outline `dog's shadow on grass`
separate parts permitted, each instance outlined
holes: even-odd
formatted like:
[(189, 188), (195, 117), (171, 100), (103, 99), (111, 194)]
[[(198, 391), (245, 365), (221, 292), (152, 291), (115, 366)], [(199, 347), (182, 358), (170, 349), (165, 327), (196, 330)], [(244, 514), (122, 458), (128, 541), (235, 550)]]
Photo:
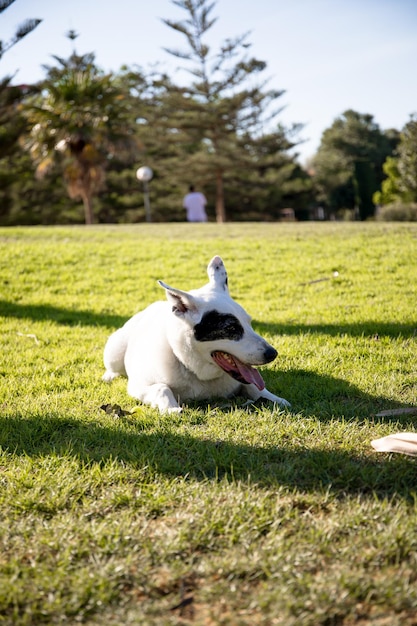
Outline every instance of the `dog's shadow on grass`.
[[(269, 333), (277, 336), (298, 334), (319, 333), (334, 336), (342, 335), (355, 336), (367, 335), (371, 337), (378, 337), (388, 336), (394, 338), (401, 337), (406, 338), (415, 337), (417, 333), (417, 321), (408, 323), (369, 321), (361, 323), (331, 324), (320, 324), (278, 323), (260, 322), (255, 320), (253, 324), (256, 331), (261, 334)], [(31, 319), (35, 321), (51, 320), (60, 324), (75, 325), (87, 325), (102, 326), (116, 329), (127, 321), (127, 317), (108, 313), (97, 313), (92, 311), (62, 308), (47, 304), (23, 304), (0, 299), (0, 316), (21, 319)]]
[[(381, 411), (404, 408), (409, 405), (380, 396), (370, 396), (345, 380), (330, 375), (318, 374), (312, 371), (300, 369), (272, 371), (265, 369), (265, 380), (267, 388), (290, 401), (294, 409), (308, 415), (313, 414), (324, 420), (339, 415), (345, 417), (371, 417)], [(378, 342), (384, 338), (399, 339), (406, 342), (415, 338), (417, 334), (417, 321), (409, 323), (371, 321), (332, 325), (333, 324), (303, 325), (305, 324), (254, 323), (255, 330), (262, 335), (268, 333), (278, 337), (284, 335), (326, 335), (330, 337), (341, 337), (364, 338), (371, 342)]]
[[(409, 498), (415, 490), (416, 465), (414, 460), (400, 456), (354, 453), (339, 447), (301, 447), (284, 438), (271, 447), (209, 439), (182, 433), (166, 419), (159, 430), (152, 421), (148, 424), (140, 418), (116, 419), (110, 424), (95, 416), (84, 421), (58, 416), (34, 415), (30, 418), (0, 417), (0, 446), (11, 453), (39, 457), (50, 455), (72, 455), (81, 463), (105, 463), (110, 460), (158, 472), (163, 475), (200, 480), (218, 480), (224, 478), (253, 483), (266, 488), (282, 486), (303, 491), (329, 490), (338, 495), (355, 494), (384, 497), (400, 496)], [(369, 396), (343, 380), (303, 370), (274, 372), (266, 368), (264, 373), (267, 387), (290, 401), (296, 413), (315, 416), (324, 421), (340, 416), (355, 419), (368, 418), (380, 410), (403, 407), (400, 403), (388, 402), (385, 398)], [(45, 305), (21, 305), (0, 300), (0, 315), (38, 320), (51, 319), (61, 324), (98, 325), (114, 329), (124, 323), (125, 318), (92, 312), (62, 309)], [(333, 336), (345, 334), (353, 336), (370, 335), (410, 338), (415, 336), (417, 324), (375, 324), (369, 323), (342, 326), (320, 325), (314, 327), (301, 325), (254, 324), (259, 333), (284, 334), (321, 333)], [(202, 419), (208, 419), (207, 414), (202, 408)]]
[(417, 336), (417, 317), (416, 320), (410, 323), (390, 322), (370, 320), (361, 322), (330, 324), (316, 324), (284, 323), (262, 322), (254, 321), (253, 324), (257, 332), (261, 334), (269, 333), (276, 336), (287, 335), (322, 334), (330, 336), (344, 336), (359, 337), (364, 336), (376, 340), (384, 337), (408, 339)]
[[(143, 416), (115, 417), (109, 422), (109, 415), (88, 421), (56, 416), (33, 415), (29, 418), (9, 417), (0, 419), (0, 447), (9, 453), (41, 459), (50, 455), (76, 458), (81, 464), (104, 465), (108, 462), (119, 462), (135, 471), (139, 470), (171, 477), (182, 477), (187, 480), (216, 481), (223, 479), (255, 484), (261, 488), (278, 488), (283, 486), (293, 490), (307, 492), (320, 490), (334, 493), (336, 497), (344, 497), (349, 494), (383, 498), (397, 496), (409, 499), (415, 491), (416, 464), (414, 460), (400, 456), (379, 455), (369, 450), (369, 454), (353, 453), (338, 446), (317, 447), (300, 445), (282, 435), (275, 445), (261, 446), (203, 437), (198, 434), (198, 420), (193, 421), (194, 428), (188, 433), (179, 428), (179, 422), (188, 416), (176, 416), (171, 428), (169, 418), (156, 418), (145, 410)], [(201, 413), (201, 420), (222, 419), (221, 411), (210, 415)], [(192, 421), (195, 411), (189, 414)]]
[(19, 319), (29, 319), (33, 321), (51, 321), (61, 325), (74, 326), (102, 326), (111, 329), (115, 329), (123, 325), (126, 321), (127, 317), (104, 313), (98, 313), (87, 310), (70, 309), (58, 307), (48, 304), (22, 304), (0, 299), (0, 317), (7, 317)]
[(379, 412), (387, 412), (406, 408), (406, 404), (380, 396), (374, 396), (364, 392), (344, 379), (317, 373), (313, 371), (298, 369), (274, 372), (267, 369), (262, 373), (267, 388), (274, 393), (286, 399), (291, 403), (292, 411), (306, 416), (313, 415), (323, 421), (338, 419), (354, 419), (359, 420), (376, 418)]

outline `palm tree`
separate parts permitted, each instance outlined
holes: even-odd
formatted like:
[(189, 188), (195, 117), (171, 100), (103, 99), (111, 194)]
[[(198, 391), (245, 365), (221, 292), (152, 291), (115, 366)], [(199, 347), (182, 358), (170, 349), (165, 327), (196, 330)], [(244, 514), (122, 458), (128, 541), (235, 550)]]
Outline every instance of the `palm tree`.
[(58, 67), (46, 67), (47, 77), (41, 86), (40, 94), (29, 99), (24, 109), (31, 129), (25, 144), (36, 164), (37, 177), (45, 176), (53, 166), (60, 165), (69, 196), (82, 199), (85, 213), (85, 223), (90, 224), (94, 222), (93, 199), (104, 184), (106, 163), (117, 153), (130, 153), (136, 146), (132, 117), (129, 113), (129, 96), (119, 87), (111, 74), (104, 74), (94, 64), (94, 54), (79, 56), (74, 51), (67, 61), (55, 56)]

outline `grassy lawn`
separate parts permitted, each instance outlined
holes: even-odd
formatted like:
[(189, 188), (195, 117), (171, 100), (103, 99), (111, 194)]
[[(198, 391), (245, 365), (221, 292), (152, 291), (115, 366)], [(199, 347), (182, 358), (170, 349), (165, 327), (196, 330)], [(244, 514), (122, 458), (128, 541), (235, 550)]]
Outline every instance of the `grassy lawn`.
[[(197, 625), (362, 626), (415, 626), (417, 610), (417, 467), (414, 458), (375, 453), (369, 441), (394, 431), (416, 430), (417, 415), (397, 410), (417, 406), (417, 226), (409, 224), (188, 224), (0, 229), (0, 625), (78, 624), (116, 626), (193, 624)], [(252, 314), (254, 327), (279, 350), (277, 361), (261, 369), (268, 389), (292, 402), (291, 412), (279, 411), (265, 404), (244, 409), (240, 400), (190, 405), (180, 416), (164, 416), (142, 405), (126, 415), (100, 407), (114, 403), (127, 411), (135, 408), (122, 378), (109, 386), (102, 382), (102, 350), (109, 334), (140, 308), (165, 296), (156, 279), (186, 290), (206, 283), (206, 264), (218, 252), (226, 263), (232, 296)]]

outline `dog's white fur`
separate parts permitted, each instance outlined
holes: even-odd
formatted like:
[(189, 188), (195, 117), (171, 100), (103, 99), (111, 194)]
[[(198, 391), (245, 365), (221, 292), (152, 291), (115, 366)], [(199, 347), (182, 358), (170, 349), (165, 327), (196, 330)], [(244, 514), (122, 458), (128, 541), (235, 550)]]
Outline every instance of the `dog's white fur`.
[[(260, 376), (251, 366), (264, 364), (273, 360), (277, 354), (273, 347), (252, 329), (249, 316), (229, 295), (226, 269), (220, 256), (215, 256), (210, 262), (207, 269), (209, 283), (200, 289), (184, 292), (157, 281), (166, 291), (167, 300), (154, 303), (128, 320), (125, 325), (110, 336), (104, 350), (104, 362), (106, 370), (102, 380), (109, 382), (119, 375), (128, 376), (128, 393), (135, 398), (164, 412), (181, 412), (180, 404), (187, 400), (209, 399), (244, 394), (252, 400), (264, 398), (283, 407), (290, 406), (288, 402), (261, 387), (263, 382)], [(215, 310), (215, 316), (236, 320), (242, 336), (229, 338), (219, 337), (209, 340), (207, 335), (201, 340), (196, 339), (196, 327), (206, 324), (204, 315)], [(213, 353), (228, 357), (232, 355), (247, 378), (255, 381), (247, 384), (235, 379), (218, 365), (213, 357)]]

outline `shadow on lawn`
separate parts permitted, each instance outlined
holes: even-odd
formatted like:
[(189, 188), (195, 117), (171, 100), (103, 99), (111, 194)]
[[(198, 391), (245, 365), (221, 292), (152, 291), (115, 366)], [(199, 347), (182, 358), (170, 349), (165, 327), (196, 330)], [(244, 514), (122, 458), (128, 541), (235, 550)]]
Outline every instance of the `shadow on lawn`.
[(128, 317), (125, 317), (109, 314), (101, 314), (86, 310), (74, 310), (57, 307), (47, 304), (39, 304), (35, 305), (14, 303), (9, 301), (0, 300), (0, 317), (10, 317), (20, 319), (30, 319), (34, 321), (43, 321), (47, 320), (55, 322), (59, 324), (73, 326), (77, 325), (94, 326), (102, 326), (110, 328), (117, 328), (124, 324)]
[[(178, 434), (166, 419), (158, 432), (153, 423), (132, 417), (115, 419), (114, 426), (103, 425), (100, 418), (84, 422), (75, 419), (34, 415), (31, 419), (0, 416), (0, 446), (10, 452), (29, 456), (64, 455), (72, 454), (83, 463), (102, 463), (113, 458), (134, 467), (146, 467), (166, 475), (188, 477), (198, 480), (216, 480), (227, 477), (268, 487), (282, 485), (303, 491), (327, 489), (339, 495), (350, 494), (377, 494), (381, 497), (401, 496), (408, 497), (416, 490), (416, 461), (400, 456), (377, 455), (369, 449), (369, 456), (354, 454), (339, 447), (307, 448), (290, 444), (283, 437), (273, 448), (204, 439), (187, 434)], [(380, 410), (401, 407), (401, 403), (392, 403), (381, 397), (370, 397), (343, 380), (302, 370), (275, 373), (268, 369), (264, 371), (267, 387), (291, 401), (295, 412), (315, 415), (324, 421), (336, 415), (347, 417), (368, 417)], [(259, 333), (286, 334), (323, 333), (332, 336), (347, 334), (351, 336), (373, 335), (409, 338), (415, 336), (417, 324), (407, 324), (367, 322), (358, 324), (328, 325), (254, 324)], [(53, 320), (60, 324), (77, 325), (98, 325), (111, 328), (120, 326), (127, 319), (119, 316), (58, 308), (48, 305), (20, 305), (0, 300), (0, 315), (38, 320)], [(213, 418), (203, 414), (202, 419), (221, 419), (221, 414)], [(146, 432), (148, 423), (150, 432)]]
[(372, 339), (385, 337), (396, 338), (401, 337), (405, 339), (409, 338), (416, 337), (417, 333), (417, 319), (410, 323), (385, 322), (369, 320), (358, 323), (318, 324), (307, 325), (309, 324), (290, 323), (286, 324), (257, 322), (256, 320), (253, 324), (257, 332), (261, 334), (269, 333), (273, 335), (292, 335), (315, 334), (326, 334), (330, 336), (343, 336), (345, 335), (355, 337), (367, 336)]
[[(335, 325), (327, 324), (306, 325), (302, 324), (286, 324), (266, 323), (254, 321), (254, 327), (258, 333), (263, 334), (267, 332), (274, 335), (325, 334), (332, 336), (340, 335), (380, 337), (387, 336), (394, 338), (402, 337), (408, 338), (417, 336), (417, 321), (408, 324), (372, 321), (350, 324), (339, 324)], [(111, 327), (117, 328), (127, 321), (127, 317), (118, 315), (98, 313), (86, 310), (74, 310), (57, 307), (47, 304), (30, 305), (16, 303), (0, 299), (0, 317), (13, 317), (19, 319), (31, 319), (35, 321), (51, 320), (60, 324), (73, 325), (89, 325)]]
[[(291, 404), (292, 412), (307, 416), (313, 415), (323, 421), (336, 418), (361, 420), (375, 418), (376, 414), (382, 411), (404, 408), (409, 405), (380, 396), (374, 396), (364, 392), (346, 380), (329, 375), (319, 374), (313, 371), (298, 369), (275, 371), (265, 369), (262, 373), (267, 388), (277, 395), (286, 398)], [(409, 415), (404, 416), (409, 419)]]
[[(216, 481), (223, 478), (255, 484), (262, 488), (286, 487), (304, 492), (316, 490), (328, 490), (339, 498), (349, 494), (383, 498), (397, 496), (410, 498), (415, 490), (416, 465), (414, 460), (400, 456), (382, 456), (369, 450), (369, 456), (349, 452), (339, 447), (303, 447), (287, 441), (284, 434), (274, 445), (267, 447), (202, 438), (188, 434), (177, 433), (175, 424), (170, 430), (169, 418), (164, 418), (161, 427), (155, 430), (155, 421), (149, 416), (145, 417), (114, 418), (114, 425), (104, 425), (100, 419), (88, 423), (70, 418), (35, 416), (29, 419), (15, 418), (0, 418), (0, 446), (11, 453), (39, 457), (52, 454), (66, 457), (71, 454), (82, 463), (102, 464), (109, 460), (118, 461), (135, 469), (143, 468), (152, 475), (153, 471), (167, 476)], [(222, 418), (222, 414), (212, 416), (203, 415), (204, 420)]]

